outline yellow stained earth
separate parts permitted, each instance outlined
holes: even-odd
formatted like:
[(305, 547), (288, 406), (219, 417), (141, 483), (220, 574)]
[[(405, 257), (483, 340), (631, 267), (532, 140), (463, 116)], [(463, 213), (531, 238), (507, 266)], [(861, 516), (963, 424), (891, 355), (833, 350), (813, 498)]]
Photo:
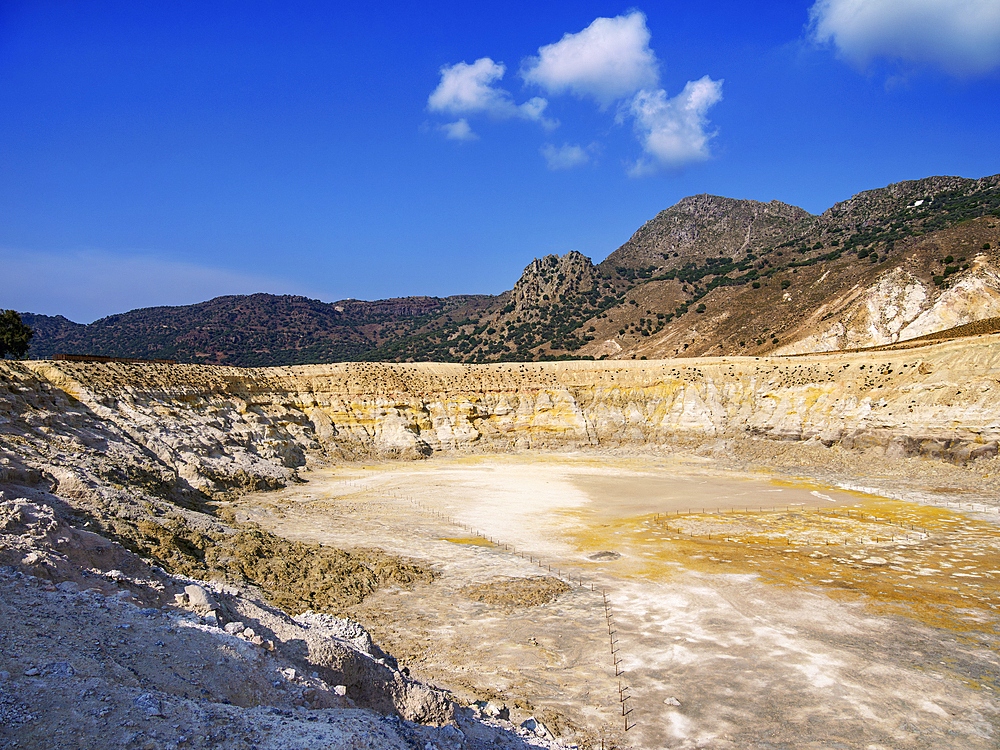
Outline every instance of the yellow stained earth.
[(865, 497), (854, 505), (827, 509), (795, 507), (766, 510), (745, 509), (714, 513), (654, 514), (590, 524), (575, 524), (575, 541), (581, 553), (606, 548), (624, 553), (614, 564), (614, 574), (660, 581), (668, 581), (681, 568), (710, 573), (750, 573), (778, 585), (820, 587), (836, 597), (862, 597), (881, 614), (899, 614), (976, 639), (977, 634), (1000, 635), (1000, 542), (994, 508), (982, 516), (902, 501)]
[(495, 544), (485, 539), (477, 537), (464, 537), (460, 538), (446, 538), (441, 540), (456, 544), (494, 548)]
[[(557, 510), (564, 539), (573, 543), (582, 557), (606, 549), (623, 554), (617, 561), (600, 560), (600, 566), (612, 574), (666, 583), (683, 569), (709, 573), (753, 574), (775, 585), (817, 587), (838, 598), (861, 598), (879, 614), (901, 615), (978, 640), (977, 635), (1000, 636), (1000, 508), (977, 505), (956, 510), (840, 489), (803, 478), (788, 479), (768, 476), (770, 486), (807, 490), (823, 499), (834, 493), (840, 502), (830, 507), (796, 504), (780, 507), (748, 507), (702, 512), (695, 507), (686, 512), (616, 516), (585, 507)], [(456, 544), (494, 546), (490, 541), (473, 535), (446, 539)], [(578, 574), (587, 575), (586, 567), (568, 565)], [(845, 494), (856, 501), (851, 506), (841, 502)], [(482, 459), (474, 458), (464, 462), (474, 466)]]

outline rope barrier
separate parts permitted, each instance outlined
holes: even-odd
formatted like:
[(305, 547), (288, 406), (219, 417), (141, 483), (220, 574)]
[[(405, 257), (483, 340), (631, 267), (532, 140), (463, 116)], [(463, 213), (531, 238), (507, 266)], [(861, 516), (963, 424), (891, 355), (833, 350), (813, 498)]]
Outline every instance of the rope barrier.
[[(389, 492), (388, 497), (407, 500), (416, 508), (452, 525), (456, 526), (496, 547), (498, 551), (510, 552), (524, 559), (524, 552), (516, 550), (515, 546), (503, 542), (437, 511), (425, 507), (410, 496), (399, 496)], [(612, 662), (616, 677), (621, 678), (626, 673), (620, 667), (622, 661), (618, 656), (620, 651), (616, 637), (617, 631), (613, 629), (611, 610), (606, 590), (602, 589), (606, 619), (608, 624)], [(634, 708), (629, 704), (633, 697), (627, 692), (631, 689), (627, 685), (623, 686), (619, 678), (619, 699), (621, 704), (624, 728), (626, 732), (635, 727), (637, 723), (630, 719)], [(568, 580), (569, 584), (586, 590), (588, 583), (581, 574), (575, 582), (571, 573), (565, 573), (558, 568), (553, 570), (552, 565), (528, 554), (529, 562), (556, 574), (558, 578)], [(590, 591), (596, 592), (596, 587), (593, 582), (589, 582)], [(371, 489), (358, 484), (354, 485), (366, 489)]]

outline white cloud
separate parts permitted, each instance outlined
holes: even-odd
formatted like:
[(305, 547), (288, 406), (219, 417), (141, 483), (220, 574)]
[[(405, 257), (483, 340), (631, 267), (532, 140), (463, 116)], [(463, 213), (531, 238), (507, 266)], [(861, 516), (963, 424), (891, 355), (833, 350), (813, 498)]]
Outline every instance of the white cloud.
[(478, 134), (474, 133), (465, 118), (460, 118), (458, 121), (442, 125), (441, 128), (445, 133), (446, 137), (450, 139), (463, 141), (478, 140)]
[[(688, 83), (679, 95), (671, 99), (659, 85), (659, 61), (649, 45), (651, 36), (644, 14), (636, 10), (611, 18), (598, 18), (580, 32), (565, 34), (560, 41), (538, 48), (538, 55), (525, 60), (520, 73), (527, 83), (537, 85), (550, 96), (567, 95), (594, 99), (602, 111), (617, 102), (618, 123), (630, 120), (646, 154), (629, 169), (634, 177), (705, 160), (710, 156), (709, 145), (716, 132), (710, 130), (706, 112), (722, 98), (722, 81), (714, 81), (707, 76)], [(548, 129), (559, 124), (544, 117), (549, 101), (538, 96), (518, 105), (509, 91), (499, 86), (507, 68), (485, 56), (470, 64), (464, 62), (442, 67), (440, 83), (428, 98), (428, 110), (452, 116), (456, 121), (436, 127), (452, 140), (471, 140), (477, 138), (466, 117), (485, 115), (503, 119), (516, 118), (538, 122)], [(592, 162), (598, 150), (597, 144), (590, 145), (545, 143), (539, 150), (551, 170), (567, 170)]]
[(810, 10), (810, 27), (813, 38), (820, 43), (832, 43), (846, 60), (862, 69), (876, 58), (937, 65), (952, 74), (964, 76), (986, 73), (1000, 66), (1000, 2), (996, 0), (818, 0)]
[[(51, 315), (63, 315), (76, 322), (89, 322), (102, 317), (142, 307), (191, 304), (227, 294), (251, 294), (256, 292), (306, 294), (302, 289), (295, 290), (287, 281), (144, 255), (129, 256), (93, 250), (61, 253), (12, 250), (0, 247), (0, 262), (5, 272), (0, 275), (0, 295), (4, 307), (20, 311)], [(34, 280), (26, 285), (25, 279)]]
[(592, 96), (603, 109), (616, 100), (629, 96), (641, 89), (655, 87), (658, 82), (658, 61), (649, 46), (650, 35), (644, 14), (637, 10), (628, 14), (611, 18), (598, 18), (585, 29), (577, 33), (566, 33), (559, 42), (540, 47), (538, 56), (527, 59), (521, 73), (526, 81), (537, 84), (551, 94), (572, 93), (580, 97)]
[(710, 156), (709, 143), (715, 133), (707, 131), (706, 111), (722, 99), (722, 81), (714, 81), (706, 76), (696, 81), (688, 82), (678, 97), (668, 99), (665, 90), (640, 91), (629, 104), (629, 112), (633, 117), (637, 135), (645, 150), (653, 159), (642, 159), (634, 165), (630, 172), (633, 177), (655, 172), (662, 168), (677, 168), (690, 163), (706, 160)]
[(539, 122), (548, 128), (556, 124), (545, 118), (543, 113), (548, 103), (544, 98), (535, 97), (520, 105), (514, 103), (512, 95), (507, 91), (493, 85), (504, 77), (506, 69), (502, 63), (497, 63), (485, 56), (470, 64), (463, 62), (441, 68), (441, 82), (428, 98), (428, 108), (432, 111), (454, 115), (471, 114), (486, 114), (502, 119), (517, 118)]
[(591, 159), (591, 153), (596, 147), (595, 143), (586, 148), (579, 145), (572, 145), (565, 142), (560, 148), (548, 142), (541, 147), (540, 152), (546, 160), (548, 168), (553, 171), (570, 169), (588, 163)]

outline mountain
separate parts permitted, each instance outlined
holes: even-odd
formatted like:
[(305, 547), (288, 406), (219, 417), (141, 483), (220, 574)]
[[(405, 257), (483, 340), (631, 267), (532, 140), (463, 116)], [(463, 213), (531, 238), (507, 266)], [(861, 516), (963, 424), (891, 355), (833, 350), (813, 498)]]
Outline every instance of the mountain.
[(685, 198), (647, 222), (623, 245), (608, 256), (600, 266), (611, 269), (666, 269), (679, 268), (688, 263), (700, 264), (711, 258), (722, 255), (731, 257), (778, 242), (787, 235), (808, 226), (813, 217), (803, 209), (776, 201), (765, 203), (702, 194)]
[(61, 352), (241, 365), (280, 365), (355, 360), (484, 362), (573, 358), (661, 358), (685, 355), (793, 353), (885, 345), (1000, 315), (1000, 174), (975, 180), (956, 177), (931, 177), (864, 191), (816, 216), (780, 201), (762, 202), (707, 195), (691, 196), (658, 213), (599, 265), (577, 252), (532, 260), (510, 291), (494, 296), (415, 297), (369, 302), (354, 300), (326, 303), (301, 297), (262, 294), (222, 297), (195, 305), (139, 309), (82, 326), (60, 317), (22, 315), (35, 332), (29, 356), (40, 359)]
[(417, 297), (370, 302), (346, 300), (330, 304), (298, 296), (256, 294), (247, 296), (225, 296), (189, 306), (145, 308), (103, 318), (88, 325), (75, 324), (63, 318), (22, 313), (22, 320), (36, 331), (29, 354), (30, 358), (47, 358), (59, 353), (93, 354), (135, 358), (165, 358), (188, 362), (249, 366), (282, 365), (362, 359), (367, 352), (394, 337), (413, 334), (429, 320), (441, 321), (453, 316), (463, 319), (492, 297), (460, 296), (447, 298)]

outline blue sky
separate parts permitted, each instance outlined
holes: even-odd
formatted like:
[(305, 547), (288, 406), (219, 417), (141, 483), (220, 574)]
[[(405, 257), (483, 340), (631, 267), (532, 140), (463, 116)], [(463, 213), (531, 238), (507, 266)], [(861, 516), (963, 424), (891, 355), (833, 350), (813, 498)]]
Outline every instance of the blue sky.
[(657, 212), (696, 192), (791, 203), (817, 213), (861, 190), (936, 174), (978, 177), (1000, 172), (1000, 2), (996, 0), (828, 0), (775, 3), (438, 3), (387, 3), (377, 7), (305, 2), (5, 2), (0, 9), (0, 307), (65, 316), (80, 323), (141, 306), (188, 304), (223, 294), (264, 292), (301, 294), (325, 300), (503, 292), (534, 257), (577, 250), (599, 262)]

